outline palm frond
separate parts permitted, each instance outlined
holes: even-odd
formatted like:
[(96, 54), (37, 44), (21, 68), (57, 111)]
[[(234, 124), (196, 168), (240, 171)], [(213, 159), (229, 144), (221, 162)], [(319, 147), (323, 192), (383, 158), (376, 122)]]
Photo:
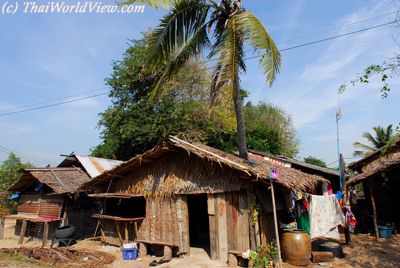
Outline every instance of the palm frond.
[(151, 92), (150, 97), (151, 99), (159, 95), (162, 91), (162, 85), (174, 75), (178, 73), (185, 64), (192, 58), (198, 55), (200, 55), (203, 49), (210, 44), (207, 33), (207, 25), (203, 25), (203, 27), (197, 30), (192, 37), (188, 40), (184, 46), (182, 46), (171, 61), (167, 63), (167, 66), (164, 72), (154, 88)]
[[(378, 139), (379, 138), (377, 138), (373, 136), (372, 135), (372, 134), (368, 132), (365, 132), (361, 135), (366, 139), (367, 139), (368, 142), (372, 144), (374, 148), (378, 148), (380, 147), (380, 143)], [(376, 127), (374, 129), (376, 134)]]
[(237, 23), (237, 27), (243, 31), (245, 39), (252, 45), (255, 50), (260, 50), (263, 54), (260, 60), (260, 65), (266, 78), (266, 82), (271, 86), (276, 77), (276, 74), (279, 73), (281, 62), (281, 56), (278, 49), (275, 44), (272, 38), (265, 28), (261, 22), (256, 16), (246, 10), (235, 15), (233, 18)]
[(359, 142), (355, 142), (354, 144), (353, 142), (353, 146), (364, 150), (365, 151), (371, 152), (377, 149), (375, 149), (375, 148), (364, 144)]
[(174, 1), (172, 9), (165, 17), (161, 19), (159, 26), (153, 31), (149, 35), (147, 42), (148, 46), (146, 50), (147, 56), (146, 66), (152, 71), (153, 71), (161, 64), (169, 62), (172, 56), (177, 53), (178, 49), (187, 43), (198, 30), (204, 26), (207, 15), (210, 6), (204, 1), (200, 0), (181, 0), (179, 1)]
[(158, 9), (159, 8), (169, 9), (170, 7), (176, 0), (127, 0), (129, 1), (125, 1), (121, 2), (121, 5), (129, 5), (135, 3), (139, 3), (146, 4), (151, 7), (154, 8)]

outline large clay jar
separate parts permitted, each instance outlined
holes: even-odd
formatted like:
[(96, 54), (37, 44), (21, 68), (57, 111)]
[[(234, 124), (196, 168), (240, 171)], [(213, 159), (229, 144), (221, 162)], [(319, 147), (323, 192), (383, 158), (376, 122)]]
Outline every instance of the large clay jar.
[(288, 263), (294, 265), (301, 266), (305, 266), (309, 264), (311, 255), (311, 240), (309, 236), (306, 232), (302, 231), (288, 231), (284, 232), (281, 238), (282, 249), (281, 250), (283, 260)]

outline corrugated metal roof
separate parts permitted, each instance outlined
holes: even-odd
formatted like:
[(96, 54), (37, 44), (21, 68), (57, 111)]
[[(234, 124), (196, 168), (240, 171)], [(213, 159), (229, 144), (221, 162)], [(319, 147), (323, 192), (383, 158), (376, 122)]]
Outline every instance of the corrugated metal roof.
[(82, 165), (86, 171), (90, 176), (92, 178), (96, 177), (102, 174), (103, 172), (108, 171), (123, 163), (124, 161), (108, 159), (94, 157), (77, 155), (75, 153), (75, 156)]

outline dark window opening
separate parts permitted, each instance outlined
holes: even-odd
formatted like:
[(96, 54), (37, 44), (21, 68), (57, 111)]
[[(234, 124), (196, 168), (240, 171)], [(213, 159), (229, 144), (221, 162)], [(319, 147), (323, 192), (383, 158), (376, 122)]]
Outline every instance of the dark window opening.
[(187, 199), (189, 214), (189, 230), (190, 246), (195, 247), (200, 247), (204, 249), (209, 252), (210, 243), (209, 228), (209, 221), (207, 201), (207, 194), (197, 194), (195, 195), (188, 195)]
[(145, 217), (146, 201), (144, 197), (135, 197), (131, 198), (106, 198), (106, 208), (103, 214), (120, 217), (130, 218)]

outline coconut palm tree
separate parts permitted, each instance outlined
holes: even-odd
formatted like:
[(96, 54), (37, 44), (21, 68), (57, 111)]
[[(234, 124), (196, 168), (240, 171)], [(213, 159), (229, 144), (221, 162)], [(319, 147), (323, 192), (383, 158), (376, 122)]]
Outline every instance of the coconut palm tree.
[(375, 136), (368, 132), (364, 132), (362, 135), (369, 143), (371, 145), (368, 145), (358, 142), (353, 143), (353, 147), (354, 146), (363, 150), (358, 150), (354, 151), (354, 156), (364, 156), (385, 146), (392, 142), (395, 136), (392, 124), (390, 124), (385, 128), (380, 126), (374, 127), (373, 128)]
[(214, 61), (211, 91), (213, 98), (212, 102), (217, 99), (221, 91), (228, 90), (232, 95), (236, 115), (239, 155), (247, 160), (247, 150), (242, 102), (240, 91), (240, 75), (246, 71), (244, 45), (247, 41), (259, 54), (260, 66), (265, 76), (266, 82), (271, 86), (280, 68), (281, 56), (273, 40), (259, 19), (250, 12), (243, 8), (241, 0), (222, 0), (218, 3), (212, 0), (131, 0), (130, 2), (146, 3), (155, 8), (162, 7), (170, 8), (168, 14), (161, 19), (159, 25), (148, 36), (147, 60), (146, 65), (149, 71), (156, 72), (159, 66), (166, 66), (152, 92), (152, 98), (162, 93), (163, 89), (162, 85), (180, 71), (181, 67), (207, 50), (209, 60)]

